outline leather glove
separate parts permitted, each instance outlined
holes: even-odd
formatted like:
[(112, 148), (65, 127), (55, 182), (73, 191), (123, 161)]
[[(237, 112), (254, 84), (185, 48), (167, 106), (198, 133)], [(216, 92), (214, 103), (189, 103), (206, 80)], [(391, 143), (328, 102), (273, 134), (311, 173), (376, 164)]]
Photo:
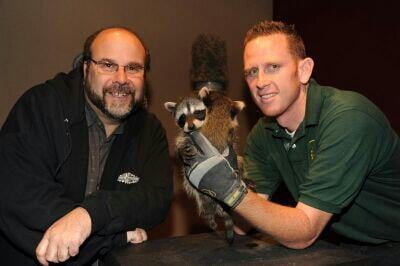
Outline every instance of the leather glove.
[(237, 155), (232, 145), (228, 145), (228, 146), (224, 151), (222, 154), (227, 161), (228, 161), (232, 168), (236, 171), (238, 171), (238, 164)]
[(226, 159), (217, 150), (200, 132), (195, 131), (188, 133), (193, 142), (197, 147), (197, 153), (185, 161), (185, 174), (192, 185), (200, 191), (224, 203), (233, 209), (242, 201), (247, 192), (246, 184), (238, 177), (237, 173)]

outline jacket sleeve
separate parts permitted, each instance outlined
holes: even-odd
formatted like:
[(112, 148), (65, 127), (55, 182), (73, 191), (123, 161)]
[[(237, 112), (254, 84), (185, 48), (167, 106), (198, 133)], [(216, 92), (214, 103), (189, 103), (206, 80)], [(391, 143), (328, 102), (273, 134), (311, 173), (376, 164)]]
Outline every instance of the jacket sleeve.
[[(54, 140), (50, 132), (52, 128), (48, 126), (50, 122), (46, 113), (38, 104), (38, 98), (31, 95), (22, 97), (13, 108), (0, 132), (0, 228), (1, 232), (0, 237), (5, 237), (10, 244), (21, 252), (27, 254), (34, 260), (36, 259), (35, 250), (45, 231), (57, 220), (78, 206), (79, 202), (75, 202), (66, 195), (64, 187), (56, 178), (56, 170), (59, 160), (53, 144)], [(126, 231), (108, 235), (93, 235), (81, 246), (79, 255), (69, 262), (81, 265), (90, 261), (98, 255), (106, 252), (115, 246), (126, 244)]]
[(157, 121), (154, 117), (145, 123), (140, 123), (141, 136), (134, 140), (135, 144), (133, 160), (130, 154), (121, 159), (134, 161), (124, 163), (134, 165), (135, 173), (139, 175), (139, 179), (138, 183), (128, 184), (117, 182), (117, 189), (113, 190), (101, 189), (85, 199), (81, 206), (88, 210), (91, 216), (93, 225), (92, 228), (93, 232), (103, 235), (140, 228), (149, 229), (158, 224), (164, 219), (169, 209), (173, 194), (172, 173), (169, 157), (168, 149), (168, 145), (165, 132), (158, 120)]
[(46, 124), (46, 116), (38, 111), (35, 97), (22, 97), (11, 112), (0, 133), (0, 229), (11, 243), (34, 257), (36, 246), (46, 230), (51, 224), (74, 208), (74, 202), (65, 196), (62, 185), (54, 180), (56, 157), (49, 143)]

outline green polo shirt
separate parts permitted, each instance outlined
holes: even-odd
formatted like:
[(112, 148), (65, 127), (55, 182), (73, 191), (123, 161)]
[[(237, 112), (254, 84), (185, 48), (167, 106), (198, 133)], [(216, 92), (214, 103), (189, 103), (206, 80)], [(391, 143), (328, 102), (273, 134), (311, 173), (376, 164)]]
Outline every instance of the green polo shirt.
[(307, 102), (305, 118), (297, 130), (293, 138), (273, 119), (261, 118), (252, 130), (248, 137), (245, 155), (245, 168), (249, 177), (255, 181), (257, 192), (272, 195), (283, 180), (294, 199), (312, 207), (334, 214), (330, 225), (333, 230), (349, 238), (359, 241), (371, 243), (382, 243), (388, 240), (400, 241), (400, 140), (384, 115), (373, 103), (358, 93), (318, 85), (315, 81), (311, 80), (307, 94)]

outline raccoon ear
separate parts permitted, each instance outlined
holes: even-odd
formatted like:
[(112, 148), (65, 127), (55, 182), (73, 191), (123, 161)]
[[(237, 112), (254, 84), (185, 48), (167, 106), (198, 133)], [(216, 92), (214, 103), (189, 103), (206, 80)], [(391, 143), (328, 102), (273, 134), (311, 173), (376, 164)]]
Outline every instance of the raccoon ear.
[(206, 87), (204, 87), (200, 89), (198, 93), (199, 97), (202, 99), (206, 98), (209, 94), (210, 92), (208, 88)]
[(170, 112), (173, 113), (176, 111), (176, 105), (178, 105), (174, 102), (165, 102), (164, 105), (165, 109)]
[(212, 102), (211, 99), (210, 95), (210, 91), (207, 87), (203, 87), (203, 88), (199, 90), (198, 94), (200, 98), (206, 106), (206, 107), (210, 107)]
[(241, 112), (244, 109), (245, 105), (246, 104), (242, 101), (233, 101), (231, 108), (231, 114), (232, 118), (236, 117), (240, 111)]

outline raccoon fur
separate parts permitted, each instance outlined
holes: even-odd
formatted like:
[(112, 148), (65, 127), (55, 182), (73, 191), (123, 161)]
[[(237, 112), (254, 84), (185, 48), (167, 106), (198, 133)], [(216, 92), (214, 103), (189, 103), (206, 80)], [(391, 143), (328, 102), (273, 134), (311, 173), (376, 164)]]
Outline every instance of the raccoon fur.
[[(233, 101), (222, 93), (215, 91), (210, 91), (204, 87), (199, 92), (197, 97), (187, 97), (177, 103), (171, 102), (164, 103), (166, 109), (173, 114), (177, 124), (182, 130), (179, 134), (176, 140), (176, 148), (178, 155), (182, 158), (193, 156), (197, 150), (189, 139), (188, 132), (199, 130), (216, 148), (225, 157), (228, 149), (235, 149), (236, 139), (236, 129), (238, 126), (237, 115), (245, 106), (244, 102), (240, 101)], [(213, 231), (217, 231), (217, 225), (215, 218), (217, 215), (223, 218), (224, 222), (227, 242), (232, 243), (234, 235), (233, 228), (233, 221), (229, 213), (225, 210), (223, 206), (208, 196), (197, 191), (186, 178), (184, 178), (183, 187), (187, 194), (191, 197), (195, 199), (198, 209), (199, 214)], [(238, 169), (237, 158), (228, 158), (234, 169)], [(239, 173), (238, 176), (242, 177), (244, 173)]]

